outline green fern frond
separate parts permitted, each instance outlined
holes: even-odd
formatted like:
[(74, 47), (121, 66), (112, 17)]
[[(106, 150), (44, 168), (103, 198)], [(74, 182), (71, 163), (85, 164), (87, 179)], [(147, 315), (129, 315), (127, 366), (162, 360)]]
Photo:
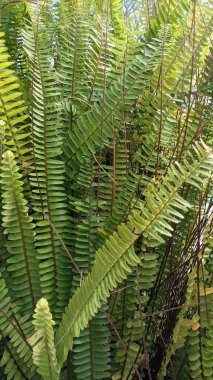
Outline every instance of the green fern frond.
[[(106, 316), (100, 312), (89, 322), (89, 326), (85, 330), (81, 332), (79, 338), (74, 339), (73, 352), (73, 367), (76, 375), (76, 379), (93, 379), (99, 380), (107, 378), (109, 374), (109, 363), (110, 359), (109, 352), (109, 331)], [(95, 192), (91, 190), (84, 201), (80, 201), (76, 199), (73, 203), (75, 210), (79, 212), (79, 222), (76, 227), (74, 250), (75, 257), (75, 261), (84, 276), (91, 272), (95, 257), (95, 245), (98, 227), (102, 224), (100, 215), (96, 215), (96, 199), (93, 198)], [(80, 277), (76, 270), (73, 270), (72, 283), (72, 293), (74, 293), (79, 286), (80, 282)], [(82, 367), (82, 354), (84, 357), (84, 364)], [(107, 309), (104, 305), (103, 308)], [(87, 170), (88, 168), (83, 167)], [(83, 177), (85, 180), (86, 176)]]
[[(199, 283), (204, 285), (202, 285), (199, 290), (200, 302), (201, 304), (199, 309), (200, 313), (201, 335), (201, 339), (199, 343), (199, 353), (200, 351), (200, 346), (202, 349), (202, 355), (201, 359), (203, 375), (204, 375), (205, 379), (210, 380), (213, 375), (213, 344), (212, 346), (213, 338), (213, 287), (212, 289), (213, 281), (213, 262), (212, 258), (213, 246), (213, 222), (213, 218), (211, 215), (203, 233), (203, 248), (202, 252), (200, 256), (202, 255), (202, 261), (204, 264), (204, 269), (201, 271), (200, 276)], [(205, 280), (203, 284), (203, 277), (203, 275)]]
[[(27, 202), (24, 198), (23, 193), (23, 182), (19, 173), (18, 168), (14, 160), (14, 156), (12, 152), (8, 151), (3, 154), (1, 181), (3, 190), (2, 194), (3, 212), (3, 221), (4, 233), (8, 236), (8, 241), (6, 244), (9, 255), (7, 259), (7, 269), (10, 275), (11, 281), (10, 285), (13, 292), (14, 300), (17, 300), (24, 307), (26, 314), (32, 312), (40, 295), (40, 290), (38, 272), (38, 263), (36, 259), (36, 251), (34, 245), (34, 226), (32, 223), (32, 218), (29, 217), (28, 212)], [(21, 270), (22, 276), (20, 276), (20, 271)]]
[(0, 114), (1, 118), (5, 123), (5, 144), (7, 148), (14, 152), (14, 153), (20, 162), (29, 160), (32, 147), (29, 139), (30, 133), (28, 120), (28, 115), (25, 113), (26, 107), (22, 98), (22, 94), (19, 89), (20, 87), (14, 72), (11, 68), (12, 64), (10, 57), (5, 46), (4, 33), (0, 33), (0, 107)]
[[(54, 307), (56, 294), (57, 292), (59, 298), (55, 309), (59, 319), (68, 300), (69, 295), (65, 291), (65, 287), (67, 290), (70, 274), (70, 263), (67, 254), (62, 247), (61, 243), (52, 227), (53, 225), (57, 232), (62, 238), (67, 219), (66, 214), (65, 194), (63, 186), (64, 179), (63, 175), (64, 171), (64, 165), (60, 158), (62, 140), (59, 115), (60, 110), (56, 100), (58, 89), (55, 77), (55, 72), (50, 66), (47, 55), (47, 50), (50, 51), (50, 44), (51, 40), (48, 34), (41, 31), (37, 34), (36, 30), (37, 20), (34, 20), (34, 15), (32, 11), (32, 25), (29, 24), (26, 30), (23, 30), (24, 47), (29, 57), (32, 83), (31, 87), (32, 97), (31, 123), (32, 127), (33, 154), (34, 158), (33, 167), (30, 174), (30, 181), (32, 188), (32, 206), (35, 212), (34, 217), (36, 224), (36, 235), (35, 242), (38, 254), (40, 278), (42, 293), (48, 300), (50, 307)], [(67, 279), (67, 285), (65, 285), (65, 275)], [(38, 41), (41, 42), (38, 48)]]
[(52, 316), (49, 309), (48, 304), (46, 300), (42, 298), (37, 304), (35, 311), (33, 323), (35, 327), (36, 332), (28, 341), (33, 347), (33, 361), (37, 368), (37, 372), (41, 375), (43, 380), (59, 380), (59, 368), (56, 357), (56, 351), (54, 345), (54, 336), (53, 325), (56, 323), (52, 320)]
[[(212, 319), (213, 321), (212, 314), (213, 314), (212, 309), (211, 312), (209, 314), (209, 319), (210, 319), (208, 327), (208, 331), (205, 338), (204, 343), (202, 355), (203, 355), (202, 359), (203, 373), (207, 380), (209, 380), (212, 378), (213, 374), (213, 349), (212, 345), (213, 337), (213, 324)], [(213, 301), (213, 297), (211, 297), (210, 300), (211, 304)]]
[[(74, 371), (76, 375), (76, 379), (82, 380), (85, 379), (89, 379), (100, 380), (108, 378), (110, 375), (110, 368), (109, 361), (110, 363), (109, 346), (109, 331), (105, 314), (102, 312), (98, 312), (95, 316), (89, 323), (87, 328), (82, 331), (79, 337), (74, 340), (73, 353), (73, 361)], [(82, 361), (82, 356), (83, 358), (83, 364)]]
[(125, 22), (123, 14), (123, 5), (121, 1), (119, 0), (110, 0), (110, 6), (111, 16), (114, 28), (116, 33), (119, 37), (123, 37), (125, 35), (124, 31), (125, 27)]
[(210, 275), (209, 278), (207, 282), (210, 287), (212, 286), (213, 282), (213, 236), (213, 216), (211, 215), (203, 233), (203, 244), (204, 246), (203, 257), (205, 260), (205, 268), (207, 272)]
[(189, 350), (189, 356), (190, 370), (190, 374), (192, 379), (197, 379), (202, 378), (202, 369), (201, 358), (200, 353), (201, 355), (200, 348), (200, 338), (199, 329), (195, 329), (197, 330), (192, 330), (190, 331), (189, 344), (190, 345)]
[(151, 22), (150, 28), (149, 31), (151, 35), (155, 35), (160, 25), (165, 25), (165, 23), (172, 23), (176, 24), (181, 23), (184, 18), (184, 16), (190, 9), (190, 7), (192, 3), (188, 0), (179, 0), (181, 1), (174, 0), (171, 5), (169, 1), (170, 0), (164, 0), (156, 2), (155, 9), (155, 16)]
[[(60, 41), (59, 60), (57, 64), (59, 83), (61, 87), (62, 107), (62, 119), (65, 130), (72, 130), (76, 111), (78, 111), (85, 108), (85, 104), (87, 96), (89, 83), (88, 79), (85, 75), (84, 65), (87, 60), (89, 41), (89, 25), (87, 17), (82, 8), (77, 6), (77, 7), (70, 4), (71, 20), (69, 17), (69, 26), (68, 26), (60, 31)], [(62, 14), (62, 20), (66, 18), (66, 14)]]
[[(13, 66), (18, 76), (21, 80), (20, 86), (23, 93), (24, 98), (27, 98), (25, 91), (25, 84), (28, 88), (28, 80), (27, 75), (28, 71), (25, 56), (22, 47), (21, 33), (21, 29), (24, 25), (26, 16), (27, 16), (26, 9), (26, 5), (24, 2), (12, 3), (11, 2), (9, 7), (4, 0), (1, 2), (0, 21), (0, 30), (5, 33), (4, 40), (5, 38), (5, 45), (7, 46), (8, 52), (13, 62)], [(24, 81), (24, 86), (22, 85)]]

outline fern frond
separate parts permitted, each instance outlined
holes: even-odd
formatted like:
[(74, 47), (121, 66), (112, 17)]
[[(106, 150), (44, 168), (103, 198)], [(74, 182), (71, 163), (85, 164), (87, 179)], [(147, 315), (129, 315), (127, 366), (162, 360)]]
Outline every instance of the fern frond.
[(206, 262), (205, 267), (207, 271), (210, 275), (210, 278), (208, 282), (208, 283), (211, 288), (213, 281), (213, 276), (212, 278), (213, 270), (213, 216), (211, 216), (207, 225), (203, 233), (203, 243), (205, 248), (204, 253), (204, 257), (206, 258)]
[[(19, 173), (18, 168), (14, 160), (14, 156), (12, 152), (8, 151), (3, 154), (1, 181), (3, 189), (2, 197), (3, 207), (3, 222), (4, 232), (8, 238), (8, 242), (6, 243), (7, 249), (10, 255), (7, 259), (7, 269), (11, 277), (11, 283), (10, 285), (13, 292), (14, 299), (21, 305), (22, 304), (26, 313), (32, 313), (34, 307), (40, 296), (40, 290), (38, 272), (38, 263), (36, 259), (36, 251), (34, 245), (34, 236), (32, 220), (28, 214), (27, 202), (24, 198), (23, 193), (23, 182)], [(20, 276), (20, 271), (21, 270), (22, 276)]]
[[(76, 375), (76, 379), (82, 380), (85, 379), (89, 379), (100, 380), (108, 378), (110, 375), (110, 367), (109, 363), (110, 361), (109, 348), (110, 350), (109, 341), (109, 332), (107, 324), (106, 316), (102, 312), (98, 312), (95, 316), (89, 323), (87, 328), (82, 331), (79, 337), (74, 340), (73, 353), (73, 359), (74, 371)], [(83, 358), (83, 364), (82, 361), (82, 356)]]
[(14, 72), (11, 68), (12, 63), (5, 47), (4, 33), (0, 33), (0, 107), (0, 114), (1, 118), (5, 123), (5, 144), (7, 148), (14, 152), (19, 161), (20, 162), (29, 160), (32, 147), (29, 139), (30, 133), (28, 120), (28, 115), (24, 112), (27, 108), (22, 98), (22, 94), (19, 89), (20, 87)]
[[(202, 362), (203, 368), (203, 373), (207, 380), (209, 380), (212, 378), (213, 374), (213, 349), (212, 345), (213, 337), (213, 324), (212, 320), (213, 320), (212, 316), (213, 312), (211, 311), (210, 315), (210, 319), (208, 329), (208, 333), (207, 331), (206, 337), (204, 341), (205, 346), (204, 344), (202, 355), (203, 354)], [(213, 297), (211, 297), (210, 300), (211, 304), (213, 301)]]
[[(73, 363), (74, 371), (76, 374), (76, 379), (94, 379), (99, 380), (107, 378), (109, 374), (109, 363), (110, 359), (109, 352), (109, 331), (106, 316), (100, 312), (89, 322), (89, 326), (80, 334), (79, 338), (74, 339), (73, 354)], [(83, 202), (76, 199), (73, 203), (76, 211), (80, 212), (79, 222), (76, 226), (75, 243), (74, 245), (75, 261), (84, 276), (91, 272), (95, 257), (95, 244), (98, 228), (101, 224), (101, 217), (96, 214), (96, 199), (93, 198), (95, 192), (91, 190)], [(74, 293), (79, 286), (80, 280), (79, 274), (73, 269), (72, 286), (72, 293)], [(82, 354), (84, 357), (84, 364), (82, 367)], [(87, 170), (89, 168), (85, 167), (83, 168)], [(83, 176), (84, 180), (87, 176)], [(78, 182), (81, 182), (79, 177)], [(85, 182), (83, 184), (85, 187)]]
[[(21, 28), (24, 26), (26, 14), (26, 5), (24, 2), (12, 3), (8, 4), (7, 5), (5, 1), (1, 1), (1, 7), (5, 4), (5, 7), (1, 8), (0, 14), (0, 30), (5, 33), (4, 40), (5, 38), (5, 45), (7, 46), (8, 52), (13, 62), (13, 67), (18, 75), (18, 77), (22, 79), (27, 88), (28, 83), (27, 78), (27, 69), (25, 57), (23, 53), (21, 35)], [(26, 97), (27, 94), (23, 90), (23, 82), (19, 85), (21, 85), (21, 91), (23, 92), (23, 96)]]
[(202, 377), (201, 361), (200, 352), (200, 343), (199, 330), (200, 329), (190, 330), (189, 345), (190, 343), (189, 354), (190, 372), (191, 378), (196, 379), (198, 379)]
[(151, 35), (155, 35), (160, 25), (164, 25), (166, 23), (172, 23), (176, 24), (181, 23), (184, 18), (184, 15), (186, 15), (190, 9), (191, 3), (189, 0), (174, 0), (171, 5), (169, 1), (170, 0), (164, 0), (156, 2), (155, 9), (155, 16), (151, 22), (149, 32)]
[(201, 305), (199, 309), (200, 313), (200, 317), (201, 331), (199, 330), (200, 335), (199, 348), (199, 354), (200, 352), (200, 347), (202, 350), (202, 354), (200, 366), (204, 375), (205, 379), (209, 380), (213, 375), (213, 344), (212, 346), (213, 338), (213, 287), (212, 289), (213, 281), (213, 262), (212, 258), (213, 246), (213, 217), (210, 215), (209, 221), (206, 226), (203, 232), (203, 249), (201, 254), (204, 267), (200, 274), (199, 284), (202, 284), (199, 289), (199, 293), (200, 301)]
[(33, 323), (35, 327), (36, 333), (28, 340), (33, 347), (33, 361), (37, 368), (37, 372), (41, 375), (44, 380), (59, 380), (59, 368), (56, 357), (56, 351), (54, 345), (54, 336), (53, 325), (55, 324), (53, 320), (46, 300), (42, 298), (37, 304), (35, 311)]
[[(35, 242), (38, 254), (40, 278), (42, 293), (48, 300), (50, 307), (54, 307), (56, 294), (57, 293), (59, 297), (56, 308), (59, 318), (67, 302), (68, 294), (63, 290), (70, 285), (65, 285), (65, 275), (69, 283), (70, 269), (70, 263), (67, 254), (61, 246), (61, 243), (51, 226), (53, 226), (61, 237), (63, 234), (66, 222), (66, 207), (65, 200), (66, 196), (63, 188), (64, 176), (63, 178), (64, 166), (59, 156), (61, 152), (62, 137), (60, 128), (59, 109), (56, 99), (58, 88), (56, 83), (54, 70), (51, 67), (47, 55), (47, 48), (50, 52), (50, 44), (51, 40), (48, 34), (41, 31), (37, 34), (36, 30), (37, 20), (34, 20), (34, 13), (32, 12), (32, 22), (23, 33), (24, 47), (29, 57), (32, 85), (31, 84), (32, 98), (32, 105), (31, 116), (34, 165), (30, 174), (30, 181), (32, 188), (32, 206), (35, 212), (34, 217), (36, 224), (36, 235)], [(38, 45), (38, 41), (43, 41)]]
[(115, 34), (119, 35), (117, 36), (119, 37), (123, 37), (125, 34), (125, 22), (123, 14), (123, 5), (121, 1), (119, 0), (110, 0), (110, 6), (111, 16), (113, 24), (115, 30)]
[(88, 91), (88, 76), (86, 81), (84, 66), (87, 57), (89, 42), (89, 24), (87, 15), (83, 9), (83, 5), (70, 3), (68, 6), (70, 16), (68, 21), (67, 16), (62, 7), (61, 17), (64, 24), (69, 24), (66, 28), (63, 27), (60, 32), (59, 47), (59, 61), (57, 65), (59, 83), (61, 87), (62, 109), (62, 119), (65, 131), (72, 130), (76, 111), (78, 111), (85, 108), (85, 103)]

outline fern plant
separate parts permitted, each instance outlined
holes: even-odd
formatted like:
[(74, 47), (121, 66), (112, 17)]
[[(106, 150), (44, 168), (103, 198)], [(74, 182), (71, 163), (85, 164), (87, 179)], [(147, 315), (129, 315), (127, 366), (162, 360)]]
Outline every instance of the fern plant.
[(212, 198), (212, 43), (212, 8), (209, 2), (181, 0), (133, 1), (111, 0), (10, 1), (0, 0), (0, 7), (0, 292), (0, 375), (1, 379), (64, 380), (196, 379), (211, 380), (213, 373), (213, 311)]

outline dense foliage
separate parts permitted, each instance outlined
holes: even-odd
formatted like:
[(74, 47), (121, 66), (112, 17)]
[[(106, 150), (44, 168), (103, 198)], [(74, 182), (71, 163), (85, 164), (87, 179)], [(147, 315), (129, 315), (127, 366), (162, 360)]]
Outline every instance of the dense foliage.
[(85, 0), (36, 1), (0, 0), (0, 7), (0, 221), (0, 379), (84, 380), (173, 379), (213, 379), (213, 311), (212, 166), (212, 62), (212, 2), (199, 0)]

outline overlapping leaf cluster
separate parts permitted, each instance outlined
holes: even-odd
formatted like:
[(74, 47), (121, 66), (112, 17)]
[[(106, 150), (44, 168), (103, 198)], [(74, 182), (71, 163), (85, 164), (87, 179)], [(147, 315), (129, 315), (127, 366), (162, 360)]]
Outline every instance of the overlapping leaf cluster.
[(0, 197), (0, 355), (1, 379), (70, 379), (74, 380), (133, 379), (211, 379), (213, 374), (213, 323), (212, 188), (212, 44), (212, 7), (205, 1), (167, 1), (77, 0), (10, 2), (2, 0), (0, 4)]

